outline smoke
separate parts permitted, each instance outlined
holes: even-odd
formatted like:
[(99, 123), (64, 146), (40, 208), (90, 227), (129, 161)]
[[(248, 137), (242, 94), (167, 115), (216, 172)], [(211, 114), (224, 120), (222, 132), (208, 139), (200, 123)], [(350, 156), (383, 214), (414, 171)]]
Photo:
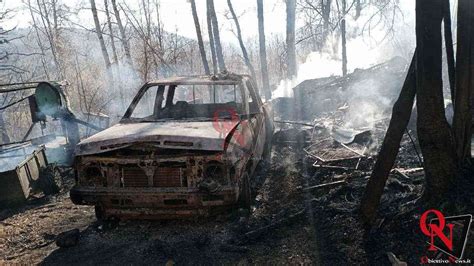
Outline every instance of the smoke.
[(292, 79), (285, 79), (281, 80), (279, 85), (276, 90), (272, 91), (272, 98), (274, 99), (280, 97), (293, 97), (293, 88), (304, 80), (311, 79), (333, 76), (337, 75), (340, 71), (341, 65), (341, 61), (336, 57), (328, 53), (318, 52), (311, 52), (307, 57), (305, 62), (298, 67), (298, 71), (297, 76)]
[[(346, 16), (347, 34), (347, 42), (348, 72), (350, 73), (359, 68), (367, 68), (386, 61), (396, 56), (400, 56), (407, 59), (413, 51), (415, 42), (414, 25), (414, 12), (415, 10), (413, 1), (394, 1), (393, 5), (398, 5), (385, 8), (393, 8), (395, 11), (388, 10), (384, 13), (378, 8), (373, 6), (367, 7), (362, 10), (362, 15), (356, 19), (349, 14)], [(272, 94), (273, 99), (280, 97), (292, 97), (293, 93), (292, 89), (301, 82), (308, 79), (315, 79), (325, 77), (342, 75), (341, 39), (338, 35), (340, 32), (337, 31), (329, 36), (324, 47), (321, 51), (313, 51), (306, 56), (304, 63), (299, 65), (298, 72), (294, 78), (281, 80), (277, 88)]]
[(114, 64), (109, 71), (112, 73), (113, 79), (110, 86), (110, 95), (108, 96), (114, 95), (114, 97), (109, 97), (109, 101), (106, 107), (107, 113), (111, 115), (112, 121), (116, 121), (123, 115), (142, 84), (142, 81), (138, 72), (131, 66), (127, 64)]
[(386, 85), (384, 81), (393, 82), (393, 80), (385, 79), (385, 77), (378, 77), (373, 79), (368, 79), (358, 82), (347, 89), (348, 98), (347, 102), (349, 106), (348, 110), (345, 116), (345, 127), (352, 128), (362, 128), (367, 127), (372, 128), (377, 120), (379, 120), (387, 116), (386, 112), (383, 111), (389, 109), (392, 103), (392, 99), (382, 91)]
[[(128, 64), (124, 55), (119, 51), (118, 63), (114, 61), (110, 50), (109, 58), (113, 60), (110, 68), (106, 69), (103, 56), (97, 38), (96, 34), (75, 28), (71, 32), (65, 31), (64, 36), (65, 41), (70, 45), (66, 47), (72, 56), (66, 56), (67, 64), (70, 70), (66, 71), (66, 77), (72, 85), (72, 89), (76, 85), (85, 90), (77, 92), (73, 89), (68, 93), (73, 107), (73, 111), (77, 113), (80, 111), (105, 114), (109, 116), (112, 124), (117, 121), (123, 114), (143, 82), (141, 76), (137, 70), (140, 66), (138, 63), (133, 67)], [(104, 41), (111, 41), (107, 37)]]

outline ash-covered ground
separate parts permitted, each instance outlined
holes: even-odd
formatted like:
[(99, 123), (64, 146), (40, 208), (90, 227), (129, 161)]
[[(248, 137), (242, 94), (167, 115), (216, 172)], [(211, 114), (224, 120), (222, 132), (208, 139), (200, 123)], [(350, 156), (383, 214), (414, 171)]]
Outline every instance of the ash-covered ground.
[[(249, 211), (241, 209), (227, 212), (216, 217), (182, 221), (138, 221), (134, 220), (103, 223), (97, 221), (92, 207), (76, 206), (70, 202), (67, 191), (71, 184), (71, 175), (63, 177), (69, 181), (58, 196), (41, 198), (30, 201), (29, 205), (18, 209), (3, 210), (1, 214), (0, 260), (4, 264), (24, 264), (31, 263), (54, 264), (274, 264), (357, 265), (391, 265), (387, 252), (391, 252), (400, 260), (415, 265), (427, 251), (426, 237), (419, 231), (419, 216), (424, 210), (419, 201), (423, 185), (423, 174), (419, 169), (419, 161), (412, 141), (405, 135), (394, 172), (391, 175), (384, 193), (376, 226), (370, 229), (364, 228), (358, 219), (358, 205), (365, 188), (376, 153), (376, 149), (360, 159), (352, 159), (336, 162), (341, 168), (322, 168), (313, 166), (315, 160), (304, 151), (313, 143), (310, 136), (327, 132), (315, 132), (309, 127), (291, 125), (276, 131), (271, 165), (261, 165), (255, 177), (255, 199), (253, 208)], [(59, 248), (55, 242), (59, 234), (72, 229), (79, 229), (79, 241), (69, 248)], [(339, 157), (348, 149), (333, 141), (325, 144), (319, 150), (340, 150)], [(454, 210), (452, 204), (447, 204), (445, 211), (449, 213), (469, 212), (469, 204), (458, 205)], [(467, 254), (472, 254), (473, 246), (468, 246)], [(349, 147), (360, 148), (358, 144), (349, 144)], [(325, 138), (319, 134), (317, 140)]]
[[(392, 252), (404, 260), (417, 262), (415, 249), (424, 250), (424, 241), (415, 237), (418, 233), (409, 238), (406, 230), (416, 229), (416, 215), (398, 213), (399, 209), (409, 208), (400, 203), (418, 198), (421, 187), (420, 179), (406, 180), (395, 175), (391, 176), (381, 208), (386, 218), (374, 232), (366, 232), (357, 221), (357, 204), (366, 182), (373, 159), (369, 156), (360, 161), (359, 170), (318, 169), (313, 166), (313, 162), (303, 150), (308, 143), (311, 130), (290, 127), (276, 131), (271, 165), (260, 165), (255, 180), (255, 206), (249, 211), (240, 209), (205, 219), (181, 221), (123, 221), (100, 223), (95, 219), (93, 207), (75, 206), (70, 202), (67, 191), (70, 186), (70, 181), (58, 196), (33, 200), (27, 206), (20, 209), (2, 211), (0, 249), (1, 263), (12, 264), (18, 263), (71, 264), (150, 264), (154, 263), (203, 264), (354, 264), (389, 263), (385, 252)], [(79, 240), (74, 246), (67, 248), (58, 248), (55, 242), (58, 234), (72, 229), (79, 229)], [(401, 157), (406, 161), (417, 161), (410, 140), (404, 139)], [(336, 181), (342, 179), (348, 182), (321, 188), (307, 189), (311, 186)], [(72, 176), (65, 176), (69, 181)]]
[[(7, 264), (26, 264), (33, 263), (56, 264), (158, 264), (172, 263), (185, 264), (318, 264), (319, 259), (314, 226), (307, 217), (304, 207), (304, 196), (299, 189), (304, 185), (298, 169), (297, 160), (291, 147), (274, 146), (273, 165), (259, 167), (255, 180), (256, 191), (254, 208), (250, 212), (242, 209), (228, 212), (215, 217), (190, 221), (121, 221), (102, 224), (95, 219), (93, 207), (75, 206), (70, 201), (66, 187), (60, 195), (31, 201), (28, 206), (19, 209), (2, 211), (1, 221), (0, 254), (1, 262)], [(78, 228), (80, 232), (79, 241), (72, 248), (58, 248), (55, 241), (59, 233)]]

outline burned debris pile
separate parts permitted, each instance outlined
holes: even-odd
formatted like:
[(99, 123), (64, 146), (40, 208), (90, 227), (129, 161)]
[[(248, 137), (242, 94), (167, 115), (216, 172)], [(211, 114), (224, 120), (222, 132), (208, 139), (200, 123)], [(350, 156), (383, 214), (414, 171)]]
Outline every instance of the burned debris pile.
[[(399, 260), (417, 264), (419, 259), (412, 255), (421, 253), (425, 245), (419, 234), (415, 235), (417, 224), (416, 212), (420, 214), (418, 200), (421, 196), (424, 181), (423, 164), (416, 138), (416, 132), (407, 130), (402, 140), (400, 151), (384, 192), (379, 213), (380, 217), (375, 227), (369, 230), (360, 222), (359, 215), (360, 200), (363, 194), (390, 120), (391, 108), (399, 92), (407, 64), (396, 58), (386, 63), (367, 70), (359, 70), (345, 78), (331, 78), (303, 82), (294, 89), (297, 112), (280, 117), (279, 128), (275, 134), (275, 150), (283, 149), (295, 152), (300, 159), (297, 164), (303, 180), (301, 190), (304, 197), (305, 207), (314, 222), (321, 256), (331, 262), (338, 264), (388, 264), (395, 254)], [(407, 244), (402, 246), (395, 244), (401, 241)], [(369, 104), (377, 97), (374, 105)], [(382, 80), (374, 80), (375, 76)]]
[[(385, 253), (392, 252), (404, 260), (408, 259), (413, 254), (411, 249), (421, 247), (411, 235), (402, 233), (395, 235), (383, 235), (392, 232), (401, 232), (392, 228), (397, 226), (410, 232), (415, 229), (414, 202), (421, 194), (423, 178), (416, 149), (409, 137), (405, 136), (402, 142), (402, 148), (395, 167), (390, 175), (389, 182), (385, 190), (380, 211), (381, 218), (372, 232), (368, 232), (363, 224), (359, 222), (358, 211), (360, 200), (363, 194), (376, 157), (379, 140), (383, 138), (383, 130), (372, 130), (358, 133), (351, 142), (344, 143), (332, 132), (319, 132), (316, 138), (323, 141), (314, 141), (302, 150), (305, 154), (304, 165), (304, 177), (307, 181), (307, 186), (303, 187), (307, 199), (307, 203), (313, 211), (322, 256), (336, 263), (363, 264), (388, 264), (388, 258)], [(391, 245), (404, 237), (407, 242), (405, 246)], [(380, 121), (378, 127), (382, 128), (389, 121)], [(400, 226), (400, 222), (406, 223)]]
[[(327, 262), (339, 264), (371, 264), (384, 265), (389, 263), (386, 252), (392, 252), (401, 260), (416, 263), (418, 258), (409, 257), (416, 253), (412, 251), (424, 248), (422, 239), (412, 235), (417, 225), (415, 200), (420, 197), (423, 185), (423, 173), (415, 147), (407, 135), (403, 138), (401, 151), (384, 193), (379, 217), (376, 228), (369, 232), (359, 220), (358, 208), (374, 163), (379, 142), (383, 137), (383, 126), (389, 122), (385, 120), (378, 123), (379, 130), (364, 131), (356, 134), (353, 141), (344, 142), (331, 130), (324, 129), (316, 130), (301, 125), (297, 135), (294, 128), (283, 129), (275, 134), (281, 139), (274, 149), (294, 152), (301, 159), (295, 164), (302, 180), (300, 190), (303, 200), (295, 205), (306, 209), (309, 221), (314, 223), (315, 233), (321, 257)], [(282, 136), (306, 136), (306, 141), (283, 141)], [(400, 239), (404, 239), (405, 246), (396, 245)]]
[[(399, 94), (406, 71), (407, 63), (404, 59), (396, 57), (384, 63), (372, 67), (368, 69), (356, 69), (354, 72), (343, 77), (331, 77), (304, 81), (298, 85), (293, 89), (295, 104), (293, 108), (293, 118), (300, 120), (311, 120), (325, 112), (330, 112), (339, 109), (343, 110), (346, 109), (350, 112), (356, 108), (360, 109), (375, 106), (385, 109), (390, 109)], [(362, 103), (366, 104), (370, 103), (370, 106), (359, 105)]]
[[(382, 196), (377, 219), (372, 227), (368, 228), (360, 219), (360, 202), (365, 190), (390, 121), (392, 106), (400, 91), (401, 82), (406, 74), (406, 64), (397, 60), (392, 60), (386, 63), (367, 70), (360, 70), (343, 78), (329, 78), (303, 82), (294, 89), (296, 112), (283, 114), (278, 123), (280, 129), (276, 133), (274, 150), (282, 149), (282, 145), (291, 147), (300, 159), (297, 164), (302, 174), (303, 184), (302, 188), (309, 216), (314, 221), (321, 256), (331, 263), (355, 265), (386, 265), (395, 259), (410, 264), (418, 264), (420, 257), (416, 254), (426, 254), (425, 236), (421, 234), (419, 226), (420, 214), (430, 208), (422, 198), (425, 181), (425, 174), (423, 168), (423, 160), (417, 138), (416, 128), (410, 122), (403, 136), (397, 158), (391, 171)], [(468, 179), (464, 178), (456, 184), (456, 188), (439, 208), (446, 213), (470, 213), (474, 210), (471, 192), (464, 188), (473, 186)], [(465, 252), (474, 252), (474, 247), (468, 245)], [(287, 99), (276, 102), (281, 108)], [(409, 120), (416, 121), (416, 111)], [(432, 256), (442, 256), (438, 252)]]

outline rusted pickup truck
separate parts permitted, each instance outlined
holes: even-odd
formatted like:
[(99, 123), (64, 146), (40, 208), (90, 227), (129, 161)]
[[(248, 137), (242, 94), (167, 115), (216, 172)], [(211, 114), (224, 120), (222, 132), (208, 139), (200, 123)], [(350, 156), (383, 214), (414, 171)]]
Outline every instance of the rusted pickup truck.
[(251, 186), (251, 179), (258, 162), (269, 157), (271, 150), (271, 137), (273, 133), (273, 112), (269, 103), (263, 103), (256, 90), (249, 76), (226, 73), (212, 76), (179, 77), (149, 82), (141, 88), (121, 120), (118, 124), (82, 141), (77, 145), (75, 161), (76, 185), (70, 192), (71, 199), (76, 204), (95, 205), (97, 218), (102, 219), (113, 217), (139, 218), (175, 218), (185, 216), (207, 215), (237, 205), (249, 207), (252, 199)]

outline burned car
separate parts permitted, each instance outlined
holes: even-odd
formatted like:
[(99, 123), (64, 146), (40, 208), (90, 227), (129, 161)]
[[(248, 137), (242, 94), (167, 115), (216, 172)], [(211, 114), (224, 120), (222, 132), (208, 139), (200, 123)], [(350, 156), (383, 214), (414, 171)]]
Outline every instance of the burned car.
[(249, 206), (251, 201), (251, 178), (258, 163), (270, 155), (273, 130), (273, 113), (269, 103), (263, 103), (256, 90), (250, 77), (245, 75), (223, 74), (216, 76), (199, 76), (170, 78), (146, 83), (139, 91), (119, 123), (112, 127), (82, 141), (77, 145), (75, 161), (76, 184), (70, 192), (71, 199), (75, 204), (96, 205), (96, 214), (99, 219), (112, 217), (173, 218), (184, 216), (207, 215), (235, 205)]

